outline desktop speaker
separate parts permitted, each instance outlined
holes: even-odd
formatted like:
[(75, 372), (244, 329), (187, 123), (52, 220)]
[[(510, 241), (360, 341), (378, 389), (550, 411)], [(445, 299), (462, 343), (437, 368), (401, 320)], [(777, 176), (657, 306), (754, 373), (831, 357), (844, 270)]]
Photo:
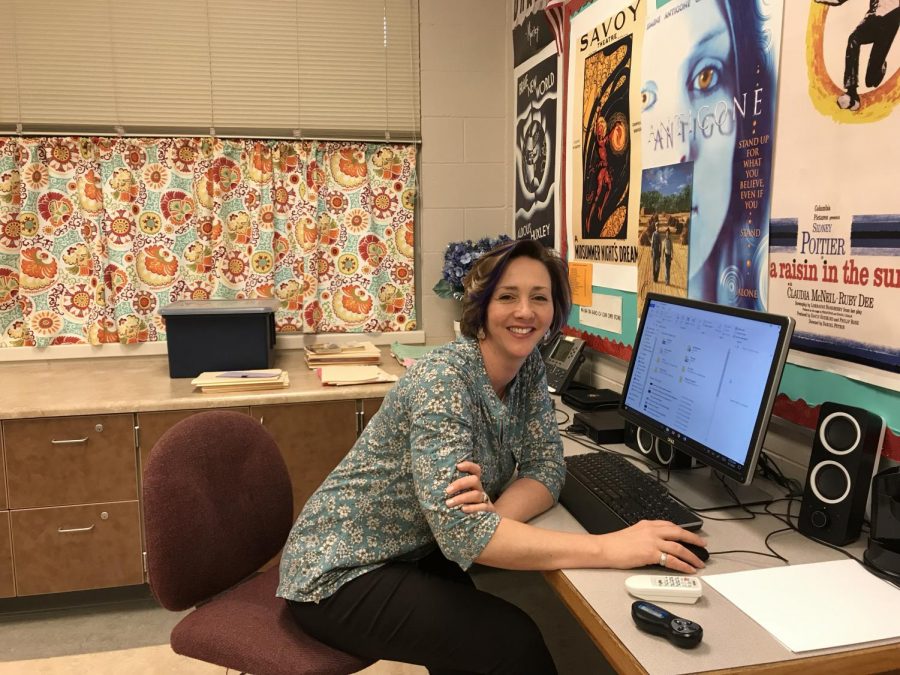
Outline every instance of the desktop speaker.
[(873, 475), (878, 465), (884, 433), (884, 422), (879, 416), (862, 409), (830, 402), (822, 403), (813, 442), (805, 489), (799, 515), (798, 528), (800, 532), (836, 545), (844, 545), (856, 540), (860, 534)]
[(660, 439), (638, 425), (626, 420), (624, 430), (624, 441), (627, 446), (639, 452), (642, 456), (655, 463), (673, 470), (690, 468), (692, 463), (691, 458), (687, 455), (675, 449), (671, 443)]

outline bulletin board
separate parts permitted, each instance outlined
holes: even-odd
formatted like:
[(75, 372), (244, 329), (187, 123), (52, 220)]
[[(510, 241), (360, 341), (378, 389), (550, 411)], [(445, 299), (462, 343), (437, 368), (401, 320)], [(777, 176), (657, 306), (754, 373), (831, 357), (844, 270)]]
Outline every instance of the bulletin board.
[[(896, 157), (900, 156), (900, 40), (885, 38), (900, 10), (887, 17), (871, 13), (868, 0), (849, 0), (836, 7), (814, 0), (711, 0), (699, 4), (670, 0), (549, 2), (550, 25), (560, 25), (564, 120), (561, 242), (581, 301), (573, 307), (566, 332), (583, 337), (594, 350), (629, 360), (643, 296), (649, 290), (788, 314), (797, 320), (798, 349), (792, 349), (774, 414), (812, 428), (825, 399), (863, 407), (881, 415), (888, 425), (883, 454), (900, 462), (900, 299), (900, 192), (896, 188)], [(623, 118), (625, 143), (611, 144), (608, 101), (594, 101), (588, 61), (611, 62), (607, 70), (628, 106)], [(686, 46), (698, 68), (661, 74), (660, 63), (671, 66), (679, 54), (653, 53), (669, 28), (696, 36), (711, 51), (698, 55)], [(677, 104), (660, 111), (674, 82), (694, 87)], [(653, 241), (653, 231), (672, 240), (669, 267)], [(614, 152), (625, 145), (632, 151), (626, 171), (612, 161)], [(602, 208), (608, 220), (594, 224), (584, 213)], [(744, 11), (758, 12), (759, 23), (750, 31)], [(667, 170), (690, 164), (691, 180)], [(873, 42), (854, 55), (852, 51), (861, 38)], [(597, 112), (606, 112), (607, 124), (592, 124)], [(762, 50), (750, 47), (745, 39), (750, 32)], [(629, 57), (625, 73), (615, 55)], [(610, 196), (595, 206), (605, 186)], [(846, 65), (857, 57), (856, 71)], [(610, 176), (597, 178), (604, 167)]]

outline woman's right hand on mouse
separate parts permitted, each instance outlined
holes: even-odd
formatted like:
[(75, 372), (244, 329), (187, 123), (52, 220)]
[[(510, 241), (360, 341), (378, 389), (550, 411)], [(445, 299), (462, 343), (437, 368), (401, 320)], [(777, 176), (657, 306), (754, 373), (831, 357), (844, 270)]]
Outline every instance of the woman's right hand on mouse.
[(598, 536), (603, 539), (603, 554), (605, 561), (605, 567), (626, 569), (650, 565), (661, 565), (670, 570), (688, 573), (694, 573), (706, 565), (679, 542), (686, 542), (703, 547), (707, 544), (703, 538), (668, 521), (648, 521), (644, 520), (625, 529)]

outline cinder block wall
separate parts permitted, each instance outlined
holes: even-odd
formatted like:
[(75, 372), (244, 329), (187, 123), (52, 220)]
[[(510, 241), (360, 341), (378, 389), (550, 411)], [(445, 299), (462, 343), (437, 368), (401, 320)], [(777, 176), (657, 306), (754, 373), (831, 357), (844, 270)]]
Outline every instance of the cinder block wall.
[(506, 0), (420, 0), (420, 40), (422, 116), (422, 143), (419, 167), (420, 180), (418, 246), (420, 280), (419, 327), (425, 329), (428, 343), (444, 342), (452, 338), (452, 321), (459, 318), (457, 303), (437, 297), (431, 289), (440, 277), (444, 249), (448, 242), (512, 232), (513, 177), (512, 172), (512, 90), (511, 3)]

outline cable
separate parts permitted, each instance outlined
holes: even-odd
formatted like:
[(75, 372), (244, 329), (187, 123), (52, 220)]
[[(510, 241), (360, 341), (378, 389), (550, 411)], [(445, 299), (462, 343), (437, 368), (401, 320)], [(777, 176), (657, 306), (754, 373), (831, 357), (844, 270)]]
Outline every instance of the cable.
[(765, 452), (760, 452), (758, 468), (761, 474), (766, 478), (786, 489), (791, 496), (800, 496), (803, 492), (803, 487), (799, 481), (795, 479), (787, 477), (775, 461)]
[(570, 421), (571, 417), (568, 412), (559, 408), (554, 407), (554, 413), (560, 413), (565, 415), (565, 419), (561, 421), (557, 421), (558, 426), (561, 427), (566, 424)]

